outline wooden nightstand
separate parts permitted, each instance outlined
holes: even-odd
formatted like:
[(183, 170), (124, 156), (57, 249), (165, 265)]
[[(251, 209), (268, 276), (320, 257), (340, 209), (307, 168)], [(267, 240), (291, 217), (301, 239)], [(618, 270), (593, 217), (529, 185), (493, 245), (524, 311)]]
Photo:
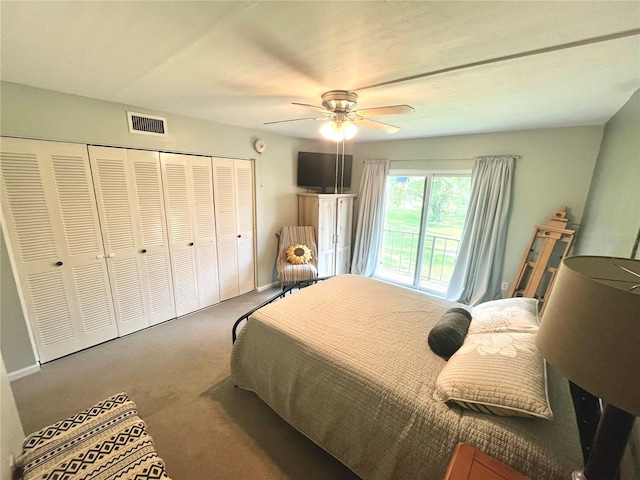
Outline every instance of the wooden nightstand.
[(446, 480), (529, 480), (528, 478), (518, 473), (491, 457), (478, 450), (470, 444), (459, 443), (456, 447), (452, 456), (445, 479)]

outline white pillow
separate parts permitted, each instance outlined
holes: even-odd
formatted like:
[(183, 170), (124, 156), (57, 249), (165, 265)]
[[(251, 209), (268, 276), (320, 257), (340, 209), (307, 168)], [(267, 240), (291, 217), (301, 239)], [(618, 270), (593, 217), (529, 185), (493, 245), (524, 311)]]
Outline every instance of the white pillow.
[(539, 301), (533, 298), (517, 297), (490, 301), (477, 305), (472, 308), (472, 319), (468, 334), (479, 333), (518, 332), (537, 332), (540, 322), (538, 315), (538, 307)]
[(452, 402), (464, 408), (486, 413), (503, 416), (519, 416), (551, 419), (553, 415), (549, 401), (547, 387), (546, 362), (539, 353), (535, 344), (535, 333), (507, 333), (468, 334), (462, 346), (449, 360), (437, 378), (434, 398), (444, 402)]

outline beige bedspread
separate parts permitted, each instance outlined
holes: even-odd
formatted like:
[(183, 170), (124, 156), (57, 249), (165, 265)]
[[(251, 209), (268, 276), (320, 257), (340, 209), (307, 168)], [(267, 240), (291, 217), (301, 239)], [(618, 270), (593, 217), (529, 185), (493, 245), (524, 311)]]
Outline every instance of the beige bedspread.
[(567, 381), (549, 367), (550, 398), (555, 420), (497, 417), (448, 406), (432, 398), (436, 378), (446, 362), (431, 351), (427, 344), (428, 332), (443, 313), (455, 304), (417, 292), (360, 276), (342, 275), (304, 289), (255, 312), (241, 331), (232, 351), (231, 370), (233, 381), (239, 387), (253, 391), (289, 423), (365, 479), (442, 479), (455, 445), (459, 442), (471, 443), (534, 480), (570, 479), (570, 472), (581, 465), (581, 454), (575, 418)]

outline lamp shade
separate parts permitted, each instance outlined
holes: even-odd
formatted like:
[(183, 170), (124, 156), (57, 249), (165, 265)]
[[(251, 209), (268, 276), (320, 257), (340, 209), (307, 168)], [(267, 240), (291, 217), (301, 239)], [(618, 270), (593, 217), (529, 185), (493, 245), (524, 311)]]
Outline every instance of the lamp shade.
[(539, 351), (547, 361), (571, 381), (604, 401), (636, 416), (640, 415), (640, 260), (610, 257), (578, 256), (564, 259), (560, 267), (544, 312), (536, 341)]

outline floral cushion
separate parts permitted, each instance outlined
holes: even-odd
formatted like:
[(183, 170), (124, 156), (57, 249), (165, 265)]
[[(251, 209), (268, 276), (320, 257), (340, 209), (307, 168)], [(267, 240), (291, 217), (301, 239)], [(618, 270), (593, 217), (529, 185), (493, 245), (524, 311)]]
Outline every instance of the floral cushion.
[(289, 263), (296, 265), (305, 264), (309, 263), (312, 257), (310, 249), (306, 245), (300, 244), (288, 246), (286, 253), (286, 258)]
[(469, 334), (478, 333), (519, 332), (537, 332), (540, 323), (538, 315), (538, 300), (533, 298), (517, 297), (490, 301), (474, 306), (472, 310), (472, 321), (469, 328)]
[(519, 416), (551, 419), (553, 415), (548, 399), (546, 365), (535, 344), (535, 333), (520, 332), (502, 333), (471, 334), (466, 337), (462, 346), (450, 359), (437, 378), (434, 398), (441, 401), (453, 403), (467, 409), (503, 416)]

